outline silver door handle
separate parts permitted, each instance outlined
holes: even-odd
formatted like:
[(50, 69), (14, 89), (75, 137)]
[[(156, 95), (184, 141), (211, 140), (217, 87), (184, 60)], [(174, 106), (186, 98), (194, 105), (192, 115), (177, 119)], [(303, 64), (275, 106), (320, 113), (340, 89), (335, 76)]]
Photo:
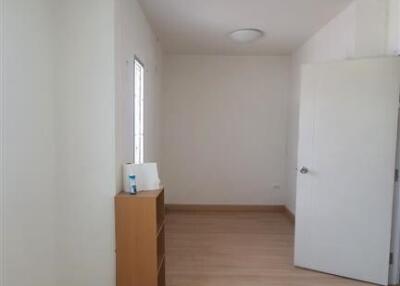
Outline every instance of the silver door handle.
[(300, 170), (300, 173), (303, 174), (307, 174), (309, 171), (306, 167), (302, 167)]

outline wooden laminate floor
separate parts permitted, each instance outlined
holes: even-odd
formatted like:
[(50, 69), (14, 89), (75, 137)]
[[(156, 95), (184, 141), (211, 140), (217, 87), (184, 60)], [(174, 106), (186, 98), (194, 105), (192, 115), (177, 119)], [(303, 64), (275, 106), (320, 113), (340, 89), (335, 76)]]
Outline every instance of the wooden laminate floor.
[(283, 213), (206, 213), (176, 212), (168, 212), (166, 226), (166, 274), (167, 286), (307, 286), (351, 286), (372, 285), (337, 277), (296, 268), (292, 266), (293, 255), (294, 227)]

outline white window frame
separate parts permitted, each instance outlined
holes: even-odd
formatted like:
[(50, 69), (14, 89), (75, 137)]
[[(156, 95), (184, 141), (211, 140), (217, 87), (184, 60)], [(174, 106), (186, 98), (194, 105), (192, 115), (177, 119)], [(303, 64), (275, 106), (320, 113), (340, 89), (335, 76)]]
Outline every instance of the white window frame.
[(135, 55), (133, 64), (134, 80), (134, 139), (134, 164), (140, 164), (144, 163), (144, 91), (144, 87), (145, 67), (142, 61)]

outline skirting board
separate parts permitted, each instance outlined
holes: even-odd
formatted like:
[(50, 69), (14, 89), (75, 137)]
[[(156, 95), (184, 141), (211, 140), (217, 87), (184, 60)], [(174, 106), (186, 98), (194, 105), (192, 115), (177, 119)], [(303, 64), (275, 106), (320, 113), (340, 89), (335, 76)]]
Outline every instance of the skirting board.
[(200, 212), (264, 212), (285, 213), (289, 210), (283, 205), (213, 205), (208, 205), (182, 204), (166, 204), (166, 211), (177, 211)]
[(166, 211), (178, 211), (201, 212), (274, 212), (276, 213), (285, 212), (285, 205), (213, 205), (215, 204), (209, 205), (204, 205), (182, 204), (166, 204)]
[(294, 224), (295, 224), (295, 216), (285, 205), (285, 213), (290, 221)]

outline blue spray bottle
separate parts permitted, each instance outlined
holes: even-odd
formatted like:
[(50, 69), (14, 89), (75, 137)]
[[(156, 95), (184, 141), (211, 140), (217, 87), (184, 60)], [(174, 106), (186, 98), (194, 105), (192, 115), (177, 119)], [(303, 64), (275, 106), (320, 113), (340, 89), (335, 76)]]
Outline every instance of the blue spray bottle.
[(136, 176), (134, 175), (129, 175), (129, 181), (130, 187), (129, 192), (131, 195), (135, 195), (137, 193)]

